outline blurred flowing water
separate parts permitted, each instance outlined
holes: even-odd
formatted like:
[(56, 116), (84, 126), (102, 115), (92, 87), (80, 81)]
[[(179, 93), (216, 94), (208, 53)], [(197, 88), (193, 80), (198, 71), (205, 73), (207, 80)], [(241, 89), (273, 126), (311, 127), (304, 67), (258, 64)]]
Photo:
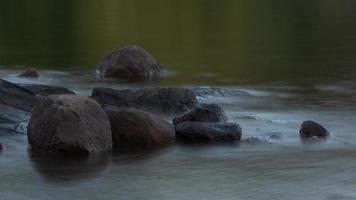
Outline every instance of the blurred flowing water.
[[(65, 86), (80, 95), (90, 95), (93, 87), (110, 87), (118, 89), (155, 85), (188, 87), (201, 92), (198, 97), (200, 102), (217, 103), (223, 106), (232, 122), (238, 122), (243, 127), (243, 138), (256, 137), (267, 140), (265, 144), (245, 144), (206, 146), (193, 146), (177, 145), (153, 152), (91, 156), (87, 158), (44, 158), (29, 154), (26, 135), (0, 132), (0, 142), (6, 147), (0, 155), (0, 199), (8, 200), (67, 199), (315, 199), (356, 199), (356, 133), (356, 67), (356, 29), (354, 25), (356, 2), (351, 0), (291, 0), (287, 1), (271, 0), (197, 0), (193, 1), (163, 0), (144, 1), (136, 0), (75, 0), (51, 1), (1, 0), (0, 5), (0, 78), (17, 83), (35, 83)], [(149, 50), (169, 71), (160, 81), (152, 83), (99, 82), (95, 80), (94, 71), (96, 63), (107, 53), (121, 46), (130, 43), (138, 44)], [(320, 122), (332, 133), (328, 142), (312, 145), (303, 144), (297, 136), (301, 122), (309, 119)], [(20, 79), (16, 75), (29, 66), (39, 68), (41, 76), (38, 80)], [(280, 139), (267, 139), (272, 135), (278, 135)]]

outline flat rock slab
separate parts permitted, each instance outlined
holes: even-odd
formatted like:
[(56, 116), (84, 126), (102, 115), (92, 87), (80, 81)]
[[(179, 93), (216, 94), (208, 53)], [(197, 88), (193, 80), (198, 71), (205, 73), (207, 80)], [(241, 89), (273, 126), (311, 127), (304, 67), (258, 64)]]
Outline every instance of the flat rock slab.
[(194, 93), (187, 89), (181, 88), (167, 88), (155, 87), (153, 88), (131, 89), (120, 90), (116, 90), (108, 88), (96, 88), (93, 90), (92, 97), (94, 99), (104, 106), (111, 105), (119, 107), (132, 107), (140, 109), (157, 113), (165, 113), (169, 114), (178, 113), (182, 113), (194, 108), (199, 104)]
[(220, 143), (218, 142), (226, 143), (239, 141), (241, 139), (242, 131), (241, 127), (235, 123), (220, 123), (198, 122), (186, 122), (176, 125), (175, 127), (177, 139), (180, 141), (190, 143)]
[(20, 86), (34, 93), (35, 94), (43, 96), (55, 95), (64, 94), (75, 94), (74, 92), (66, 88), (57, 86), (53, 86), (36, 84), (21, 84)]

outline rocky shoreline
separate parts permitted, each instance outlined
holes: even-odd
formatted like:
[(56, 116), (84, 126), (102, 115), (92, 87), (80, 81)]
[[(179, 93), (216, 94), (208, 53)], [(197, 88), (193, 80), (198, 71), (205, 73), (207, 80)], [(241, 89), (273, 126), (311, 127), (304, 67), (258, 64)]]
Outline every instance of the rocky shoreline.
[[(0, 79), (0, 130), (10, 132), (27, 134), (29, 144), (32, 152), (43, 154), (90, 154), (110, 151), (145, 150), (170, 145), (176, 142), (187, 143), (208, 143), (212, 144), (244, 142), (254, 144), (266, 142), (262, 139), (252, 138), (241, 141), (243, 131), (239, 124), (229, 121), (224, 110), (218, 104), (200, 104), (196, 94), (207, 93), (204, 89), (197, 90), (177, 87), (147, 87), (136, 89), (117, 90), (109, 88), (94, 88), (91, 96), (87, 97), (75, 95), (75, 93), (66, 88), (46, 85), (20, 85)], [(118, 50), (106, 57), (99, 63), (96, 71), (99, 75), (99, 79), (109, 78), (140, 79), (158, 78), (158, 74), (162, 72), (163, 68), (147, 51), (139, 47), (130, 45)], [(300, 137), (303, 141), (318, 141), (327, 139), (329, 135), (328, 131), (318, 123), (311, 121), (304, 121), (301, 126), (299, 133)], [(41, 75), (37, 71), (32, 70), (21, 74), (20, 77), (27, 78), (37, 78)], [(224, 92), (218, 88), (214, 88), (214, 92)], [(4, 149), (0, 143), (0, 152)], [(166, 121), (167, 117), (171, 121)]]

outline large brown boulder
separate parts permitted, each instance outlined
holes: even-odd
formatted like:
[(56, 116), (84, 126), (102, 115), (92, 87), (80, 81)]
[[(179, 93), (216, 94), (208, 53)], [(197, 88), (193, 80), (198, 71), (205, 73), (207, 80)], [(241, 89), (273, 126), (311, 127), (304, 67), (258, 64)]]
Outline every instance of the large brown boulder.
[(111, 53), (101, 60), (98, 64), (96, 70), (97, 74), (99, 78), (106, 78), (129, 79), (144, 79), (158, 77), (162, 71), (162, 67), (147, 51), (142, 48), (135, 45), (128, 45)]
[(184, 114), (173, 119), (173, 124), (176, 125), (180, 123), (187, 122), (226, 122), (229, 120), (228, 119), (225, 112), (224, 111), (219, 105), (215, 104), (202, 104), (196, 108), (195, 109)]
[(220, 123), (198, 122), (185, 122), (175, 126), (176, 134), (178, 140), (183, 142), (190, 143), (230, 143), (238, 141), (241, 139), (242, 131), (241, 127), (235, 123)]
[(172, 114), (185, 112), (191, 109), (196, 107), (198, 104), (196, 97), (194, 93), (187, 89), (181, 88), (167, 88), (156, 87), (152, 88), (132, 89), (120, 90), (116, 90), (108, 88), (96, 88), (93, 90), (92, 97), (94, 99), (104, 106), (109, 105), (120, 107), (132, 107), (148, 111), (159, 113), (168, 113)]
[(111, 123), (111, 127), (113, 140), (113, 148), (120, 150), (132, 150), (154, 148), (166, 145), (172, 143), (175, 139), (175, 132), (173, 126), (164, 120), (156, 116), (144, 111), (133, 108), (122, 107), (120, 108), (112, 106), (108, 106), (103, 109), (108, 115)]
[(84, 154), (108, 151), (112, 149), (112, 138), (110, 124), (108, 117), (98, 103), (86, 97), (71, 95), (53, 95), (48, 97), (36, 107), (31, 117), (28, 128), (28, 140), (31, 147), (34, 152), (49, 153), (84, 153)]

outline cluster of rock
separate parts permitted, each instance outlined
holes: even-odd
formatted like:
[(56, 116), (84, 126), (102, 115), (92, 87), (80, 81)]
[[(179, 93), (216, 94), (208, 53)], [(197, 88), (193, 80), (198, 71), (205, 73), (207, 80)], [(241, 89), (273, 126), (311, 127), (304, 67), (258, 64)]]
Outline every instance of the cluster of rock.
[[(196, 97), (197, 91), (183, 88), (172, 88), (156, 87), (136, 89), (115, 90), (108, 88), (94, 88), (91, 97), (78, 96), (66, 88), (42, 85), (17, 85), (4, 80), (0, 80), (0, 128), (20, 132), (25, 132), (24, 127), (29, 122), (27, 130), (29, 144), (34, 152), (45, 153), (74, 153), (87, 154), (115, 150), (151, 149), (171, 144), (175, 141), (190, 143), (229, 143), (241, 140), (242, 130), (238, 124), (229, 122), (224, 110), (218, 104), (199, 104)], [(107, 78), (130, 79), (150, 79), (158, 77), (164, 68), (146, 51), (139, 47), (130, 45), (120, 49), (105, 57), (97, 66), (97, 74), (100, 79)], [(300, 131), (300, 138), (307, 140), (311, 140), (327, 138), (329, 134), (325, 128), (313, 121), (307, 121), (302, 124)], [(18, 76), (35, 78), (40, 76), (37, 71), (29, 70)], [(170, 123), (165, 118), (172, 115), (177, 116)], [(2, 147), (0, 143), (0, 152)]]

